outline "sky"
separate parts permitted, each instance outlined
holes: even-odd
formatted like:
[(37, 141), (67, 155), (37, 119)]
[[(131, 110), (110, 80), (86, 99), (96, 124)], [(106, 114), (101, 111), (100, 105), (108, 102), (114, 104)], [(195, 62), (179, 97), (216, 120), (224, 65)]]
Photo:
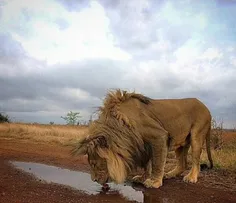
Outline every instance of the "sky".
[(200, 99), (210, 110), (213, 117), (224, 122), (224, 126), (230, 128), (236, 126), (236, 4), (236, 0), (178, 0), (96, 0), (0, 0), (0, 112), (5, 112), (16, 122), (29, 122), (48, 123), (52, 121), (59, 124), (66, 123), (61, 117), (70, 111), (80, 112), (81, 121), (86, 121), (102, 102), (108, 90), (116, 88), (137, 92), (153, 98), (177, 98), (194, 97)]

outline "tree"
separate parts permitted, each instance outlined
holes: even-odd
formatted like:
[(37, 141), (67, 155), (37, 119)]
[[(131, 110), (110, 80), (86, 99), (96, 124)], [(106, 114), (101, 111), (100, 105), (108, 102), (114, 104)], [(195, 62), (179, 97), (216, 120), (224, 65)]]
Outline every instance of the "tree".
[(78, 123), (78, 119), (82, 117), (78, 114), (80, 114), (80, 112), (74, 112), (70, 111), (70, 113), (69, 111), (65, 117), (61, 116), (61, 118), (65, 120), (68, 125), (74, 125)]
[(8, 115), (4, 115), (3, 113), (0, 113), (0, 123), (2, 123), (6, 122), (10, 123), (10, 119)]

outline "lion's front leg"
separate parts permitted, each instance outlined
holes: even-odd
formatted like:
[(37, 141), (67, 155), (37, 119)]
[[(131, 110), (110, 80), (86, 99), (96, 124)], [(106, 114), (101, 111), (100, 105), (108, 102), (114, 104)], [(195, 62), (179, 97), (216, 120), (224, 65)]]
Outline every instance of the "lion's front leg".
[(170, 179), (168, 178), (172, 178), (178, 176), (184, 172), (186, 170), (187, 166), (187, 156), (190, 145), (188, 143), (186, 146), (177, 148), (175, 151), (177, 162), (177, 166), (172, 170), (165, 174), (165, 178)]
[(140, 183), (144, 183), (144, 182), (148, 177), (149, 179), (151, 175), (152, 167), (151, 160), (149, 160), (146, 167), (145, 166), (145, 170), (143, 174), (141, 175), (137, 175), (132, 178), (133, 182)]
[(145, 172), (141, 175), (137, 175), (132, 178), (132, 181), (136, 183), (143, 183), (145, 181), (146, 177), (146, 173)]
[(168, 150), (167, 141), (168, 138), (167, 135), (162, 135), (158, 134), (152, 142), (151, 144), (152, 150), (152, 170), (150, 178), (148, 178), (144, 181), (144, 185), (148, 188), (158, 188), (163, 185), (162, 184), (164, 175), (164, 168), (166, 161), (167, 154)]

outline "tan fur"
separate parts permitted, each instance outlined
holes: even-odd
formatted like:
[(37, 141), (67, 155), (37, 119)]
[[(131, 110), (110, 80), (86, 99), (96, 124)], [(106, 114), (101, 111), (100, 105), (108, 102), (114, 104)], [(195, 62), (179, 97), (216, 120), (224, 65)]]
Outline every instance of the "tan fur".
[(98, 155), (101, 157), (106, 159), (108, 172), (111, 178), (111, 179), (116, 180), (116, 183), (120, 183), (124, 182), (126, 177), (127, 177), (127, 170), (125, 164), (121, 158), (121, 157), (117, 155), (117, 154), (110, 150), (103, 150), (99, 149), (98, 151)]
[[(209, 148), (209, 141), (211, 122), (211, 116), (209, 111), (205, 105), (195, 98), (158, 100), (148, 98), (140, 94), (125, 92), (127, 91), (116, 90), (108, 93), (104, 101), (103, 107), (99, 108), (99, 118), (90, 125), (89, 130), (89, 136), (78, 144), (75, 150), (79, 153), (88, 154), (88, 159), (91, 166), (94, 162), (98, 165), (92, 168), (93, 174), (102, 174), (98, 172), (103, 170), (104, 177), (98, 176), (93, 180), (103, 184), (109, 179), (117, 183), (122, 183), (126, 178), (130, 171), (137, 167), (141, 167), (146, 168), (145, 179), (143, 182), (146, 187), (152, 187), (157, 188), (162, 185), (164, 174), (164, 169), (167, 153), (170, 149), (175, 150), (178, 163), (175, 169), (164, 176), (168, 178), (180, 175), (186, 168), (187, 153), (190, 145), (192, 149), (192, 168), (189, 173), (184, 177), (184, 181), (195, 183), (200, 172), (199, 161), (202, 148), (204, 141), (207, 140), (207, 148), (208, 156), (211, 166), (213, 166)], [(133, 180), (142, 179), (142, 177), (137, 177)], [(106, 168), (100, 167), (106, 165)]]

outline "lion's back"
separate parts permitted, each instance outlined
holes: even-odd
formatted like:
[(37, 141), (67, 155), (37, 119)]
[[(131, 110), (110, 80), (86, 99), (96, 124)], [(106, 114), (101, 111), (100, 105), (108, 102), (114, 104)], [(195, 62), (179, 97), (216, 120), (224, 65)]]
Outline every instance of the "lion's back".
[(152, 99), (149, 104), (142, 103), (135, 99), (130, 100), (121, 104), (120, 109), (123, 115), (127, 115), (127, 120), (129, 120), (136, 124), (135, 126), (139, 128), (140, 131), (145, 131), (145, 128), (149, 127), (153, 127), (158, 125), (162, 125), (165, 130), (169, 132), (173, 136), (177, 136), (181, 134), (186, 135), (184, 134), (188, 133), (193, 125), (201, 124), (203, 122), (211, 122), (211, 115), (209, 109), (199, 100), (195, 98), (185, 98), (181, 99)]
[(110, 122), (112, 118), (116, 120), (121, 124), (132, 128), (136, 128), (140, 132), (145, 132), (147, 128), (157, 128), (161, 126), (173, 136), (176, 136), (180, 134), (186, 134), (190, 129), (194, 125), (200, 125), (205, 122), (206, 123), (211, 123), (211, 117), (210, 112), (206, 106), (199, 100), (195, 98), (169, 99), (155, 99), (146, 97), (143, 95), (134, 93), (130, 93), (123, 91), (118, 90), (109, 94), (105, 100), (104, 105), (102, 109), (102, 117), (106, 118), (106, 120)]

